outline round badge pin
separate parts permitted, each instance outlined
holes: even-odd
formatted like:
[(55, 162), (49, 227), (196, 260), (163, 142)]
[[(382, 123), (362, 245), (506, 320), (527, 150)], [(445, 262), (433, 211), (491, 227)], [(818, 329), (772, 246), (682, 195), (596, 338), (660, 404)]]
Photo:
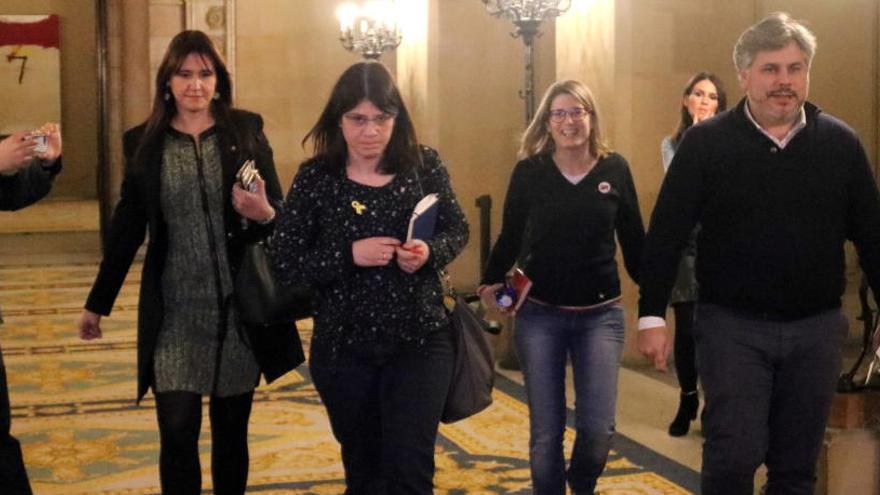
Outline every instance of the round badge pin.
[(609, 182), (605, 181), (599, 183), (597, 188), (600, 193), (605, 194), (609, 193), (611, 190), (611, 186)]

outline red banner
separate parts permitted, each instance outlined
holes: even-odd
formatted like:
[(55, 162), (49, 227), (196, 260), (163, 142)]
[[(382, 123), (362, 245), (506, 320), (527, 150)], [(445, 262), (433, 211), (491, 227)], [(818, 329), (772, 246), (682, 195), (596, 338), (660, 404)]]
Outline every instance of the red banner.
[(59, 16), (55, 15), (51, 15), (44, 19), (36, 22), (11, 22), (0, 20), (0, 46), (11, 45), (36, 45), (48, 48), (60, 48), (60, 43)]

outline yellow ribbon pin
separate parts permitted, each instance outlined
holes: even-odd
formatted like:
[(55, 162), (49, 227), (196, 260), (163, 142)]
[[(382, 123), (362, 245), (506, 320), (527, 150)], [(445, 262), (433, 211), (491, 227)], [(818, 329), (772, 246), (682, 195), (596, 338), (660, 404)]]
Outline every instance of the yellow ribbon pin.
[(355, 210), (356, 214), (360, 215), (365, 211), (367, 207), (363, 204), (356, 200), (353, 200), (351, 203), (352, 208)]

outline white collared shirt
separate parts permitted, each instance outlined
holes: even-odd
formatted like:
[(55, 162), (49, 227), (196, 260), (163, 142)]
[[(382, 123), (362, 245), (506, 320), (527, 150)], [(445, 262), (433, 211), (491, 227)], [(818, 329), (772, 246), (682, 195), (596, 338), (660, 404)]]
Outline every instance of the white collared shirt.
[(797, 121), (783, 139), (778, 139), (765, 130), (753, 117), (749, 109), (748, 100), (744, 106), (744, 111), (748, 119), (754, 124), (756, 128), (777, 145), (780, 149), (784, 149), (795, 136), (799, 132), (806, 127), (806, 114), (803, 105), (800, 107), (799, 117)]
[[(806, 127), (806, 114), (803, 105), (801, 106), (798, 120), (782, 140), (778, 139), (765, 130), (754, 118), (749, 109), (748, 100), (744, 106), (744, 112), (751, 123), (762, 133), (766, 136), (781, 149), (785, 148), (798, 133)], [(638, 324), (638, 331), (659, 327), (665, 327), (666, 323), (664, 317), (654, 316), (639, 317)]]

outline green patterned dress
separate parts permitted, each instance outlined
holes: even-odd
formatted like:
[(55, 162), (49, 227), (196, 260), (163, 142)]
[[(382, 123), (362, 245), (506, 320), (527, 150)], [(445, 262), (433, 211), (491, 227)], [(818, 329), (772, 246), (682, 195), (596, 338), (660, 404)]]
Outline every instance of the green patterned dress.
[[(161, 206), (168, 232), (168, 249), (162, 276), (163, 320), (154, 356), (155, 392), (186, 391), (205, 395), (232, 396), (252, 391), (259, 381), (259, 369), (232, 304), (230, 302), (226, 324), (221, 326), (221, 300), (229, 301), (233, 286), (225, 245), (224, 198), (220, 153), (216, 135), (210, 131), (203, 133), (197, 154), (194, 139), (171, 130), (165, 138), (161, 176)], [(216, 251), (216, 264), (211, 253)]]

